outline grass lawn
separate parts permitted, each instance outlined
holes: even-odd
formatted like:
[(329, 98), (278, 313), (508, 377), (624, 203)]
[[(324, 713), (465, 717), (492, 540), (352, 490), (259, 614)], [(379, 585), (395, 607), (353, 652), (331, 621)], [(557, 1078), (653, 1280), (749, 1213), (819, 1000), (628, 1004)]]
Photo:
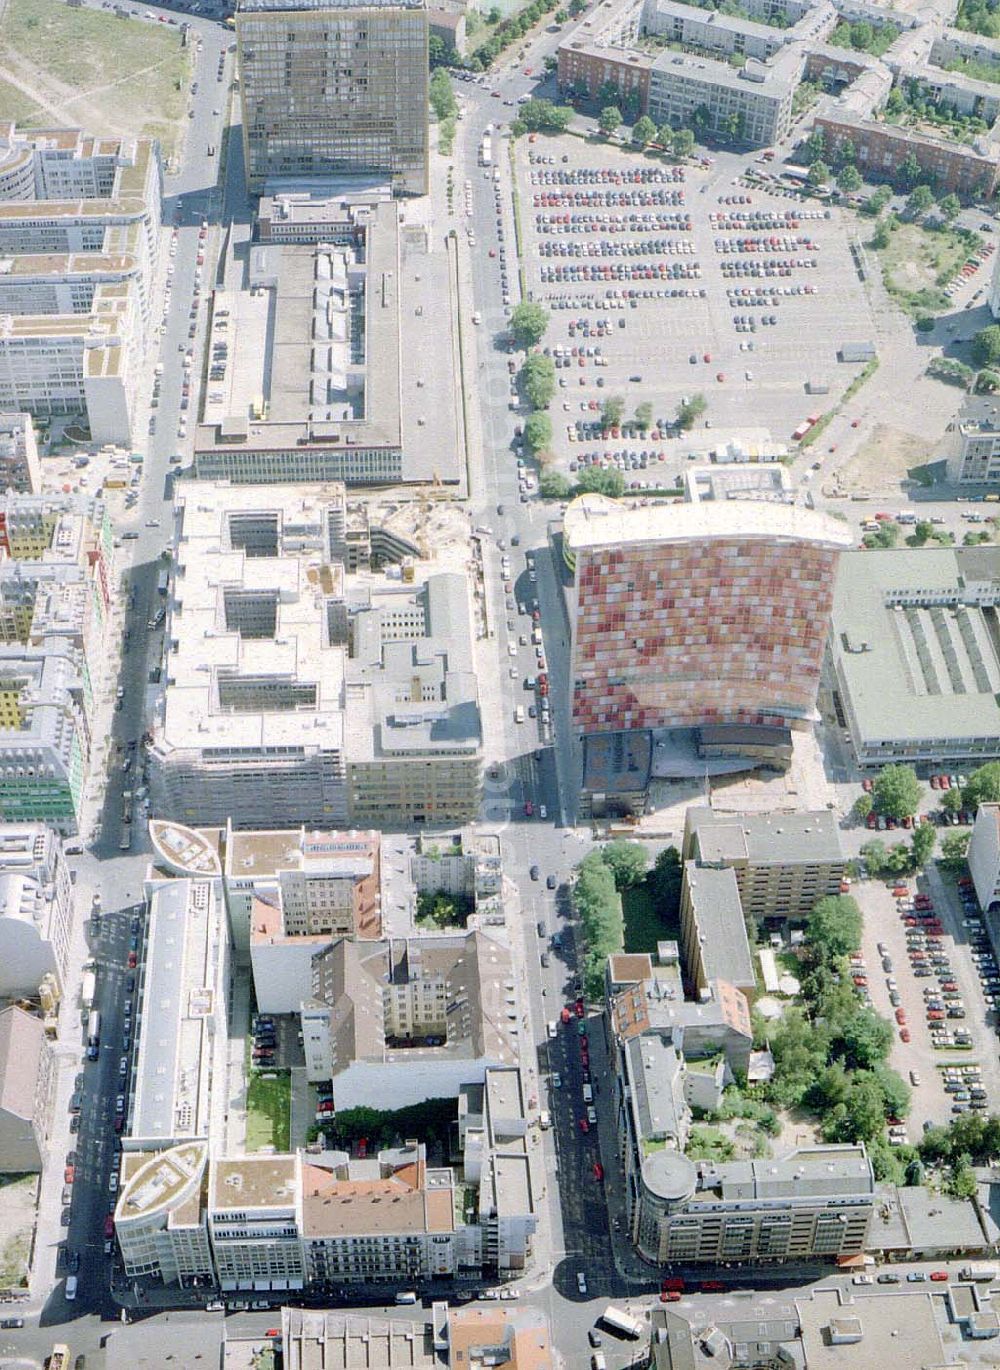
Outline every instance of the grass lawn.
[(42, 127), (51, 122), (45, 110), (28, 96), (5, 80), (0, 77), (0, 109), (5, 117), (13, 120), (19, 125), (25, 127)]
[(246, 1152), (255, 1152), (266, 1146), (272, 1146), (279, 1152), (288, 1152), (290, 1144), (290, 1076), (288, 1072), (275, 1072), (274, 1078), (266, 1078), (254, 1070), (250, 1075), (247, 1092), (247, 1125)]
[(625, 929), (624, 938), (624, 948), (627, 953), (651, 952), (655, 954), (657, 942), (664, 939), (678, 939), (679, 927), (665, 922), (657, 916), (651, 896), (643, 886), (637, 886), (622, 892), (622, 899)]
[(691, 1127), (685, 1153), (692, 1160), (726, 1161), (732, 1158), (736, 1149), (734, 1143), (716, 1128), (697, 1125)]
[[(133, 135), (146, 134), (159, 137), (168, 156), (178, 140), (180, 119), (184, 116), (193, 50), (182, 48), (178, 26), (117, 19), (111, 11), (70, 8), (59, 0), (9, 0), (0, 28), (0, 53), (29, 82), (37, 81), (39, 95), (64, 112), (63, 124), (92, 125), (94, 111), (104, 114), (107, 129)], [(5, 96), (12, 93), (18, 102), (30, 104), (20, 92), (5, 90), (2, 108), (15, 114)], [(31, 121), (54, 123), (52, 114), (46, 111)]]
[(941, 312), (952, 307), (942, 289), (959, 270), (971, 251), (969, 238), (951, 227), (931, 232), (916, 224), (902, 223), (891, 234), (887, 248), (876, 250), (882, 266), (886, 288), (903, 308), (915, 314)]

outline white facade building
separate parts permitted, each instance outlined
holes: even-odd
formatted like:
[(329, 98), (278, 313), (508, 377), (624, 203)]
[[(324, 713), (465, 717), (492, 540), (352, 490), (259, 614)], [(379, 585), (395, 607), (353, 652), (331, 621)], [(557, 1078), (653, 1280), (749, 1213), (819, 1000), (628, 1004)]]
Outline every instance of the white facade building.
[(61, 990), (65, 988), (72, 932), (73, 892), (60, 838), (52, 828), (42, 823), (6, 824), (0, 824), (0, 997), (37, 997), (39, 985), (46, 975), (52, 975)]

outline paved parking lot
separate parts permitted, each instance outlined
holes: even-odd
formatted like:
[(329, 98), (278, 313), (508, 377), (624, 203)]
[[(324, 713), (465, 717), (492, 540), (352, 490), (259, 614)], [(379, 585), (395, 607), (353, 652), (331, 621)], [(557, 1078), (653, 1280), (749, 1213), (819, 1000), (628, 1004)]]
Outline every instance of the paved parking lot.
[[(894, 1043), (889, 1063), (908, 1081), (917, 1072), (908, 1131), (911, 1143), (917, 1141), (926, 1120), (941, 1123), (951, 1120), (955, 1095), (946, 1089), (946, 1071), (954, 1067), (980, 1067), (983, 1087), (994, 1099), (1000, 1086), (995, 1027), (996, 1011), (988, 1005), (973, 956), (982, 956), (975, 927), (962, 925), (967, 916), (953, 884), (947, 887), (937, 870), (930, 870), (927, 881), (902, 880), (911, 893), (929, 896), (932, 918), (907, 926), (891, 887), (880, 881), (861, 882), (854, 890), (864, 914), (863, 967), (874, 1009), (894, 1024)], [(972, 1038), (972, 1049), (933, 1045), (932, 1026), (935, 1031), (968, 1032)], [(894, 1014), (902, 1008), (910, 1041), (904, 1042)], [(944, 1018), (928, 1020), (928, 999), (942, 1006), (931, 1011), (944, 1014)], [(960, 1006), (965, 1018), (948, 1019), (948, 1008)], [(888, 955), (891, 971), (884, 970), (880, 944)]]
[[(777, 442), (786, 442), (803, 418), (829, 407), (860, 369), (836, 361), (843, 342), (874, 340), (876, 326), (849, 247), (853, 222), (839, 213), (742, 186), (708, 185), (701, 167), (678, 169), (624, 149), (591, 145), (569, 137), (518, 143), (516, 159), (528, 294), (552, 310), (545, 346), (567, 350), (568, 359), (557, 371), (559, 389), (551, 407), (555, 451), (567, 467), (592, 453), (647, 452), (647, 467), (629, 467), (628, 480), (657, 485), (683, 466), (693, 439), (668, 435), (638, 439), (570, 439), (567, 428), (593, 418), (609, 394), (624, 397), (626, 418), (644, 401), (652, 405), (654, 420), (671, 421), (683, 396), (702, 392), (708, 401), (707, 420), (712, 430), (767, 428)], [(809, 381), (830, 385), (826, 396), (805, 393)], [(695, 440), (702, 449), (711, 438), (699, 425)]]

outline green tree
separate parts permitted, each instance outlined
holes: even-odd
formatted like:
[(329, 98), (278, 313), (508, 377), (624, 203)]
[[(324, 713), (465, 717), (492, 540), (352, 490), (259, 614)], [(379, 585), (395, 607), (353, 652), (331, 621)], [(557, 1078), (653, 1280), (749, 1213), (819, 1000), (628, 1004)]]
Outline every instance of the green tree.
[(536, 353), (528, 356), (521, 370), (521, 380), (528, 399), (535, 409), (546, 409), (551, 402), (556, 385), (555, 366), (552, 358)]
[(863, 1009), (854, 1014), (844, 1028), (841, 1037), (846, 1063), (853, 1069), (874, 1067), (885, 1060), (891, 1048), (893, 1036), (890, 1024), (872, 1010)]
[(986, 763), (972, 772), (963, 792), (964, 804), (970, 808), (977, 808), (982, 803), (993, 803), (1000, 802), (1000, 762), (995, 761)]
[(603, 403), (601, 411), (601, 422), (604, 429), (618, 427), (621, 423), (624, 415), (625, 401), (621, 396), (609, 396)]
[(941, 849), (941, 863), (952, 869), (964, 868), (970, 839), (970, 833), (961, 833), (953, 832), (945, 835), (942, 840)]
[(861, 207), (863, 213), (872, 217), (878, 217), (891, 199), (892, 191), (889, 186), (881, 185), (864, 201)]
[(868, 841), (861, 846), (859, 855), (866, 864), (871, 874), (878, 875), (884, 868), (887, 853), (885, 843), (880, 839), (875, 838)]
[(924, 1184), (925, 1176), (925, 1172), (924, 1167), (918, 1156), (914, 1156), (907, 1165), (905, 1175), (905, 1184), (909, 1187), (918, 1187)]
[(551, 420), (544, 411), (536, 411), (527, 418), (524, 427), (524, 439), (529, 451), (535, 454), (550, 447), (553, 433)]
[(882, 768), (874, 782), (872, 794), (875, 807), (878, 813), (897, 821), (913, 815), (917, 810), (923, 795), (923, 789), (912, 767), (899, 764), (892, 764)]
[(510, 320), (510, 330), (516, 346), (523, 350), (536, 346), (545, 334), (549, 320), (549, 312), (535, 301), (522, 301), (513, 308)]
[[(899, 1073), (887, 1064), (884, 1059), (880, 1062), (874, 1063), (871, 1070), (872, 1077), (876, 1080), (882, 1092), (886, 1117), (904, 1118), (909, 1114), (912, 1101), (912, 1092), (909, 1086)], [(891, 1046), (892, 1031), (887, 1022), (889, 1040), (884, 1054), (887, 1058)]]
[(898, 179), (903, 187), (909, 189), (916, 185), (923, 173), (920, 165), (914, 153), (910, 150), (900, 165), (898, 171)]
[(806, 141), (804, 161), (809, 165), (826, 159), (826, 141), (823, 129), (815, 128)]
[(679, 915), (680, 902), (683, 874), (683, 868), (678, 848), (669, 845), (659, 853), (647, 878), (647, 885), (661, 918), (670, 923), (675, 923)]
[(947, 1191), (954, 1197), (958, 1199), (971, 1199), (977, 1194), (978, 1184), (973, 1168), (967, 1160), (962, 1160), (953, 1167), (946, 1183)]
[(940, 801), (941, 808), (947, 813), (957, 813), (964, 807), (963, 791), (958, 788), (952, 788), (941, 794)]
[(857, 819), (863, 822), (868, 818), (873, 808), (873, 801), (870, 793), (862, 792), (856, 799), (852, 808), (852, 812)]
[(917, 219), (927, 212), (934, 203), (934, 194), (928, 185), (921, 183), (914, 187), (906, 202), (905, 211), (911, 219)]
[(550, 467), (546, 467), (541, 470), (539, 477), (539, 490), (543, 498), (556, 499), (566, 499), (572, 491), (572, 485), (568, 478), (556, 469)]
[(827, 163), (822, 160), (815, 160), (809, 168), (808, 177), (808, 181), (811, 186), (817, 187), (825, 185), (830, 180), (830, 169)]
[(703, 394), (697, 393), (679, 405), (677, 411), (677, 422), (681, 429), (685, 431), (690, 430), (694, 425), (696, 421), (705, 411), (707, 407), (707, 402)]
[(872, 236), (872, 246), (877, 250), (883, 250), (887, 248), (891, 240), (892, 222), (892, 215), (878, 221)]
[[(674, 156), (679, 159), (685, 159), (691, 155), (695, 144), (695, 136), (693, 130), (686, 128), (681, 128), (673, 133), (671, 144), (671, 149)], [(663, 141), (661, 129), (661, 142)]]
[(919, 870), (925, 866), (933, 853), (937, 839), (936, 831), (931, 823), (918, 823), (913, 830), (911, 841), (912, 852), (914, 867)]
[(430, 76), (429, 85), (429, 100), (436, 118), (441, 121), (455, 114), (457, 109), (457, 103), (448, 74), (442, 67), (438, 67)]
[(853, 48), (858, 51), (869, 51), (872, 46), (874, 35), (872, 27), (866, 20), (850, 24), (850, 41)]
[(854, 899), (847, 895), (826, 896), (816, 903), (807, 921), (807, 939), (812, 948), (825, 958), (837, 958), (849, 955), (859, 950), (861, 944), (862, 924), (861, 913)]
[(568, 106), (556, 105), (545, 99), (531, 99), (518, 108), (518, 120), (528, 132), (560, 133), (565, 131), (573, 116), (573, 109)]
[[(919, 520), (915, 526), (913, 537), (918, 544), (925, 544), (934, 534), (934, 525), (930, 522), (926, 520)], [(933, 328), (933, 319), (931, 322)]]
[(614, 498), (620, 498), (625, 492), (625, 481), (622, 472), (616, 468), (604, 469), (598, 466), (590, 466), (580, 473), (575, 489), (577, 494), (590, 493), (599, 493)]
[(604, 845), (601, 850), (602, 858), (612, 871), (618, 892), (640, 884), (645, 878), (648, 865), (648, 855), (641, 843), (624, 840), (616, 840)]
[(598, 122), (600, 130), (606, 137), (610, 137), (617, 132), (623, 121), (622, 113), (619, 107), (615, 105), (609, 105), (601, 109)]
[(636, 406), (634, 422), (637, 427), (641, 430), (646, 430), (652, 425), (653, 411), (652, 403), (645, 401)]
[(831, 1142), (868, 1142), (882, 1133), (885, 1123), (885, 1111), (882, 1091), (877, 1081), (867, 1072), (857, 1072), (853, 1078), (851, 1091), (847, 1099), (828, 1112), (822, 1121), (821, 1128), (824, 1139)]
[(634, 123), (631, 134), (631, 141), (636, 147), (644, 148), (656, 139), (657, 131), (655, 123), (647, 115), (643, 115)]
[(695, 138), (702, 136), (712, 127), (713, 117), (711, 109), (704, 103), (695, 108), (691, 115), (692, 128)]
[(957, 196), (953, 193), (949, 193), (942, 198), (938, 205), (938, 210), (946, 222), (951, 222), (959, 213), (961, 209), (961, 204)]
[(588, 854), (577, 868), (574, 890), (574, 903), (582, 923), (587, 950), (584, 962), (584, 978), (586, 993), (591, 997), (599, 997), (602, 991), (604, 971), (607, 956), (621, 949), (623, 941), (623, 923), (621, 902), (611, 869), (603, 860), (600, 852), (595, 850)]
[(848, 163), (841, 168), (837, 175), (836, 182), (839, 189), (846, 194), (854, 194), (862, 187), (862, 177), (854, 164)]

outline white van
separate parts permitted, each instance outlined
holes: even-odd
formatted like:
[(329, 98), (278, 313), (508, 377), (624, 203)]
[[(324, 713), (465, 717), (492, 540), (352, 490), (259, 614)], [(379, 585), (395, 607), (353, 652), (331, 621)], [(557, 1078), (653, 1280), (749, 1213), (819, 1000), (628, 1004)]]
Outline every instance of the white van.
[(514, 714), (515, 722), (522, 725), (525, 721), (525, 707), (520, 705), (515, 708)]
[(591, 1084), (585, 1082), (582, 1088), (583, 1099), (586, 1104), (593, 1104), (593, 1090)]
[(67, 1276), (65, 1288), (65, 1299), (68, 1301), (74, 1301), (77, 1295), (78, 1283), (78, 1278), (75, 1274)]
[(405, 1305), (416, 1304), (418, 1300), (417, 1295), (415, 1291), (400, 1291), (395, 1294), (395, 1303), (398, 1305)]

